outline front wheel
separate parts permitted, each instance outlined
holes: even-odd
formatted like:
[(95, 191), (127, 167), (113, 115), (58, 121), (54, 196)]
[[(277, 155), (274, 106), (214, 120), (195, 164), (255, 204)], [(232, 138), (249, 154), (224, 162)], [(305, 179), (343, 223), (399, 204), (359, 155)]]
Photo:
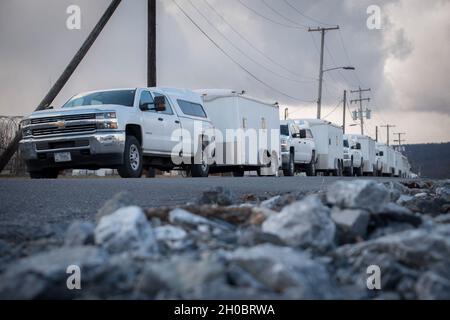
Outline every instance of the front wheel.
[(316, 165), (315, 154), (313, 154), (312, 158), (310, 163), (306, 165), (306, 175), (309, 176), (315, 176), (316, 174)]
[(133, 136), (127, 136), (125, 146), (124, 156), (124, 160), (123, 164), (117, 169), (119, 174), (123, 178), (139, 178), (142, 176), (143, 168), (142, 163), (143, 163), (141, 146), (138, 140)]
[(284, 176), (294, 176), (295, 172), (295, 168), (294, 157), (292, 153), (291, 153), (289, 157), (289, 161), (288, 165), (286, 169), (283, 169), (283, 172)]

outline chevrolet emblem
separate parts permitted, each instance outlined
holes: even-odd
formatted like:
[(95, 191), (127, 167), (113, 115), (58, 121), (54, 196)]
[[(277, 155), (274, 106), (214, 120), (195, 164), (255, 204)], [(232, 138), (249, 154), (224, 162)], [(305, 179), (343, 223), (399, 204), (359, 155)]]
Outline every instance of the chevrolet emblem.
[(58, 121), (54, 123), (55, 126), (59, 128), (64, 128), (66, 125), (65, 121)]

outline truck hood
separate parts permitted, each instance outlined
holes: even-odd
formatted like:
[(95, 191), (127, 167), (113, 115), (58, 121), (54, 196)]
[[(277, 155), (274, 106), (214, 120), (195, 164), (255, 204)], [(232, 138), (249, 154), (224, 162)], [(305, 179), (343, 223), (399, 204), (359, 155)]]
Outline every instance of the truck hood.
[(98, 113), (110, 111), (116, 111), (122, 108), (130, 108), (126, 107), (117, 105), (100, 105), (96, 106), (91, 106), (81, 107), (62, 109), (46, 110), (34, 112), (25, 119), (30, 119), (46, 117), (54, 117), (66, 115), (71, 115), (91, 113)]

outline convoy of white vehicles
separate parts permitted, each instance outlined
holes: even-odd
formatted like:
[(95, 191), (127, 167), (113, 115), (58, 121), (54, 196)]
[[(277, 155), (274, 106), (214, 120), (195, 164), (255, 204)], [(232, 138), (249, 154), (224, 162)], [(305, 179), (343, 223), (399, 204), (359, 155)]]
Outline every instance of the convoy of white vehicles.
[(404, 155), (388, 146), (376, 143), (370, 137), (358, 135), (344, 135), (341, 127), (324, 120), (304, 119), (279, 121), (279, 104), (266, 103), (232, 90), (191, 90), (159, 88), (130, 88), (89, 92), (72, 97), (60, 110), (50, 109), (33, 113), (22, 121), (22, 139), (20, 143), (20, 151), (25, 160), (31, 178), (57, 178), (60, 172), (67, 169), (95, 169), (106, 168), (116, 169), (122, 178), (139, 178), (146, 170), (152, 177), (155, 169), (163, 171), (181, 170), (193, 177), (206, 177), (211, 173), (221, 173), (230, 172), (239, 177), (244, 176), (246, 172), (254, 171), (261, 176), (277, 176), (280, 168), (287, 177), (303, 171), (309, 176), (320, 174), (357, 176), (366, 175), (394, 176), (405, 178), (410, 177), (410, 164)]

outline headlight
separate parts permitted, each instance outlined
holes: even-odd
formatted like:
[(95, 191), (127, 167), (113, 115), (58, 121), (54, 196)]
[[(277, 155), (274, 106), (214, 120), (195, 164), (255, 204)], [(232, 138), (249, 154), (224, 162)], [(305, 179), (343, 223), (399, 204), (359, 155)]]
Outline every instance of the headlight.
[(118, 125), (117, 122), (103, 121), (105, 122), (98, 122), (97, 125), (97, 129), (104, 130), (111, 130), (118, 129)]
[(31, 124), (31, 120), (30, 119), (26, 119), (24, 120), (19, 124), (23, 127), (28, 126)]
[(116, 119), (117, 117), (116, 112), (106, 112), (104, 113), (100, 113), (96, 114), (96, 119)]

